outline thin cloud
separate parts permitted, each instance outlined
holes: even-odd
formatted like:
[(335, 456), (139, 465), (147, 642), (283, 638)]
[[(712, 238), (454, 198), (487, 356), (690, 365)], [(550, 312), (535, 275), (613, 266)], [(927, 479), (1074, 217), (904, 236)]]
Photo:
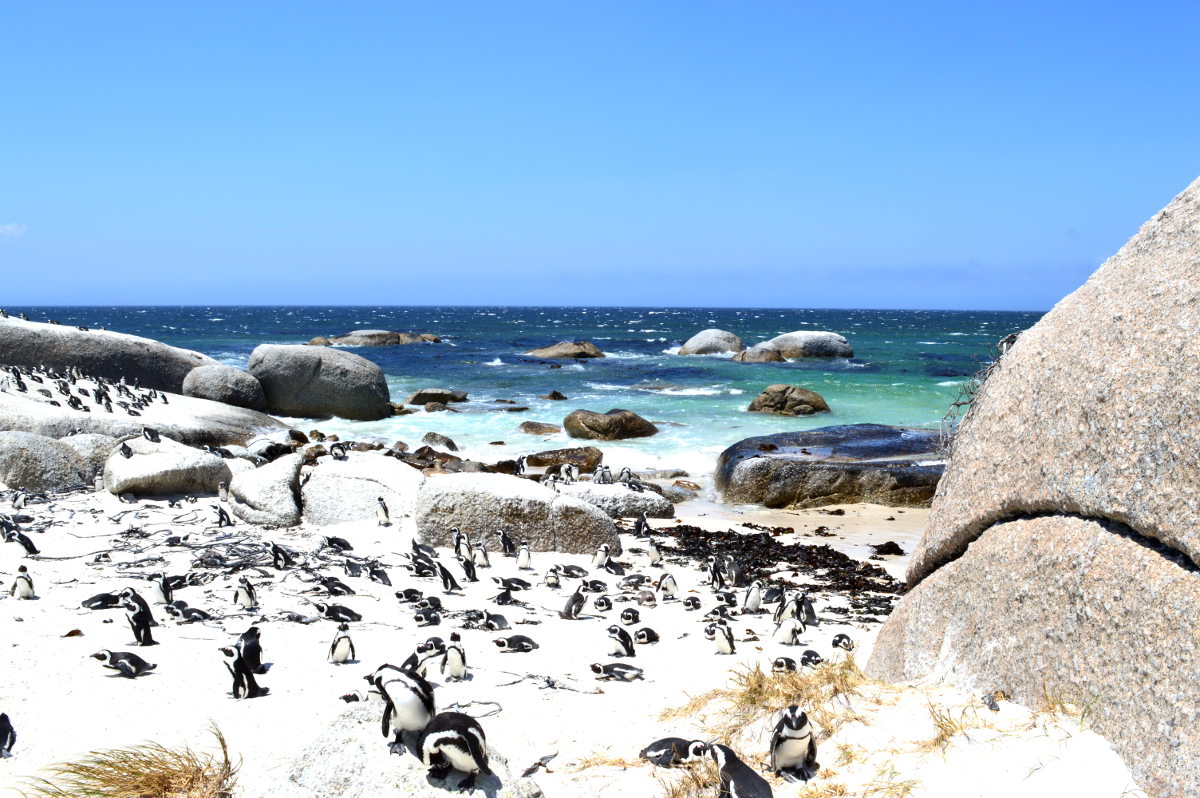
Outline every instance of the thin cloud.
[(0, 240), (20, 237), (28, 230), (27, 226), (23, 224), (13, 223), (0, 225)]

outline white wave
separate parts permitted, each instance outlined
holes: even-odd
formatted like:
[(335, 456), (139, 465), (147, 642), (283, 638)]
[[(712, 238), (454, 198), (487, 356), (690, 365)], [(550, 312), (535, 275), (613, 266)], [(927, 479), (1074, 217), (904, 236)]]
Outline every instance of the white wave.
[(604, 383), (597, 383), (589, 382), (584, 384), (585, 386), (594, 390), (609, 391), (615, 391), (630, 390), (631, 386), (620, 385)]
[(952, 380), (950, 381), (945, 381), (937, 383), (938, 386), (945, 387), (957, 386), (962, 384), (962, 381), (956, 380)]
[(671, 347), (663, 350), (663, 354), (677, 355), (682, 345)]
[(498, 357), (482, 365), (489, 366), (501, 366), (505, 365), (501, 359)]
[(740, 395), (744, 393), (744, 391), (740, 389), (729, 389), (728, 393), (731, 395)]
[(583, 371), (585, 370), (584, 366), (578, 363), (565, 367), (572, 370)]

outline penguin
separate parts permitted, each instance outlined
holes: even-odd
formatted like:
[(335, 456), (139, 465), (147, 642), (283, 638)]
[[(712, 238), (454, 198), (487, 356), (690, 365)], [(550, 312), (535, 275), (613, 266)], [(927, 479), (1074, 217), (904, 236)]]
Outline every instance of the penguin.
[(452, 547), (456, 556), (468, 557), (470, 553), (471, 543), (468, 537), (460, 531), (459, 527), (452, 527), (450, 531), (452, 542)]
[(249, 580), (245, 576), (241, 576), (233, 596), (233, 602), (244, 609), (251, 610), (258, 606), (256, 592), (255, 588)]
[(515, 635), (507, 638), (501, 637), (494, 640), (495, 645), (503, 652), (510, 653), (527, 653), (539, 648), (538, 644), (529, 637), (522, 635)]
[(543, 583), (548, 587), (553, 589), (557, 589), (561, 586), (561, 582), (559, 570), (559, 566), (553, 566), (546, 572)]
[(294, 563), (294, 559), (288, 551), (274, 542), (264, 542), (264, 546), (270, 552), (272, 560), (273, 567), (279, 570), (283, 570), (290, 566)]
[(785, 710), (773, 732), (770, 744), (770, 770), (776, 777), (784, 774), (795, 775), (806, 781), (815, 776), (819, 769), (819, 764), (816, 760), (817, 750), (815, 735), (806, 713), (800, 710), (798, 706), (792, 705)]
[(156, 644), (151, 635), (150, 628), (151, 615), (149, 609), (131, 600), (125, 600), (122, 606), (126, 611), (127, 619), (135, 637), (135, 644), (139, 646), (151, 646)]
[(0, 758), (12, 758), (12, 749), (16, 740), (16, 734), (10, 719), (6, 713), (0, 713)]
[(320, 603), (315, 603), (314, 606), (325, 618), (336, 621), (340, 623), (351, 622), (358, 622), (362, 620), (362, 616), (358, 613), (342, 605), (327, 605)]
[(259, 630), (256, 626), (252, 626), (240, 635), (235, 647), (246, 666), (253, 673), (261, 675), (266, 673), (268, 669), (262, 662), (263, 655)]
[(619, 583), (622, 590), (636, 590), (642, 587), (642, 585), (648, 582), (649, 578), (640, 574), (634, 574), (624, 578)]
[(674, 599), (678, 591), (678, 587), (675, 578), (669, 573), (665, 573), (658, 581), (655, 585), (661, 593), (664, 600)]
[(485, 612), (485, 618), (483, 624), (484, 628), (490, 631), (498, 631), (511, 628), (509, 623), (503, 615)]
[(729, 608), (723, 605), (718, 605), (705, 614), (705, 619), (713, 621), (727, 620), (730, 616)]
[(464, 572), (467, 582), (478, 582), (479, 580), (476, 574), (476, 566), (472, 559), (464, 555), (460, 554), (457, 558)]
[(786, 618), (778, 624), (775, 631), (772, 636), (773, 640), (785, 645), (798, 645), (800, 636), (804, 633), (805, 629), (803, 623), (795, 618)]
[(612, 649), (612, 654), (616, 656), (625, 656), (632, 657), (636, 656), (634, 641), (627, 631), (616, 625), (611, 625), (607, 630), (607, 634), (614, 642)]
[(838, 633), (833, 639), (832, 643), (833, 647), (842, 649), (851, 653), (856, 647), (854, 643), (849, 636), (843, 633)]
[(26, 507), (29, 493), (23, 489), (18, 489), (12, 498), (11, 505), (14, 510), (22, 510)]
[(386, 527), (390, 525), (390, 515), (388, 507), (383, 497), (377, 497), (377, 505), (376, 512), (378, 525), (382, 527)]
[(594, 593), (604, 593), (608, 592), (608, 585), (604, 582), (600, 580), (588, 580), (582, 583), (584, 590)]
[(26, 566), (23, 565), (18, 567), (18, 573), (10, 589), (10, 596), (14, 596), (19, 599), (31, 599), (35, 598), (35, 592), (33, 583)]
[(532, 584), (525, 580), (513, 577), (508, 578), (492, 577), (493, 581), (504, 589), (509, 591), (516, 592), (532, 589)]
[(224, 664), (233, 679), (233, 683), (231, 693), (234, 699), (253, 698), (268, 694), (269, 688), (261, 688), (254, 678), (254, 671), (248, 666), (239, 650), (234, 647), (222, 647), (218, 649), (224, 657)]
[(718, 601), (722, 604), (724, 608), (732, 609), (736, 609), (738, 604), (736, 595), (731, 591), (718, 591), (714, 594)]
[[(699, 743), (717, 764), (720, 777), (720, 788), (717, 798), (773, 798), (773, 793), (769, 783), (738, 758), (732, 749), (724, 745)], [(692, 751), (695, 754), (697, 744), (693, 744)]]
[(818, 652), (812, 649), (807, 649), (802, 655), (800, 664), (806, 667), (815, 667), (821, 664), (825, 661)]
[(672, 768), (682, 766), (687, 762), (688, 752), (691, 741), (677, 737), (666, 737), (651, 743), (639, 752), (639, 757), (646, 760), (654, 766), (664, 768)]
[(162, 605), (170, 604), (173, 600), (173, 591), (163, 573), (159, 572), (152, 575), (149, 579), (150, 583), (148, 593), (153, 604)]
[(458, 632), (453, 632), (450, 636), (450, 642), (445, 651), (441, 666), (441, 674), (449, 681), (460, 681), (467, 678), (467, 657)]
[(484, 540), (474, 541), (471, 551), (471, 557), (477, 568), (490, 568), (490, 557)]
[(116, 594), (110, 593), (101, 593), (84, 600), (80, 605), (90, 610), (105, 609), (110, 609), (119, 606), (121, 602), (121, 597)]
[(609, 561), (611, 548), (608, 543), (602, 543), (597, 549), (592, 559), (591, 564), (592, 568), (602, 569), (605, 568)]
[(600, 680), (618, 680), (622, 681), (643, 680), (643, 670), (633, 666), (621, 663), (611, 663), (607, 664), (593, 663), (590, 668)]
[(571, 595), (568, 599), (563, 610), (559, 614), (562, 619), (577, 620), (580, 612), (583, 608), (585, 604), (582, 582)]
[(789, 596), (785, 595), (781, 600), (779, 605), (773, 613), (773, 621), (777, 625), (790, 618), (801, 618), (803, 613), (802, 595), (798, 592)]
[(395, 592), (395, 597), (402, 603), (419, 602), (423, 597), (422, 591), (414, 588), (409, 588)]
[(123, 457), (127, 459), (131, 458), (133, 456), (133, 452), (132, 448), (128, 446), (127, 442), (122, 442), (118, 450)]
[(434, 689), (425, 679), (415, 672), (396, 669), (392, 666), (384, 665), (368, 678), (384, 698), (385, 706), (381, 722), (382, 734), (386, 739), (393, 730), (396, 738), (389, 745), (389, 753), (402, 753), (404, 749), (403, 735), (406, 731), (419, 734), (425, 730), (435, 713)]
[(25, 549), (26, 556), (37, 555), (41, 553), (30, 538), (23, 533), (18, 529), (13, 528), (5, 531), (4, 535), (6, 542), (17, 542)]
[(648, 541), (647, 548), (649, 563), (652, 567), (662, 567), (662, 555), (656, 543), (652, 539)]
[(440, 598), (436, 596), (430, 596), (421, 598), (416, 602), (418, 609), (441, 610), (442, 608), (442, 603)]
[(627, 626), (635, 625), (640, 622), (640, 613), (636, 608), (629, 607), (621, 611), (620, 618), (621, 623)]
[(612, 609), (613, 606), (612, 601), (609, 597), (601, 595), (595, 598), (592, 605), (600, 612), (606, 612)]
[(368, 575), (370, 580), (390, 587), (392, 584), (387, 573), (377, 561), (372, 561), (367, 565)]
[(724, 576), (720, 562), (715, 555), (710, 555), (707, 559), (707, 569), (708, 580), (710, 585), (714, 591), (724, 590), (725, 582)]
[(493, 534), (499, 539), (502, 549), (502, 555), (508, 557), (517, 557), (517, 549), (509, 535), (503, 530), (498, 530)]
[(435, 716), (424, 729), (417, 746), (417, 753), (422, 762), (429, 770), (428, 776), (435, 779), (444, 779), (453, 769), (468, 775), (457, 786), (457, 791), (473, 791), (477, 777), (490, 775), (487, 742), (482, 728), (476, 719), (459, 712), (444, 712)]
[(331, 444), (328, 450), (331, 457), (335, 460), (347, 460), (347, 452), (346, 445), (339, 441)]
[(797, 671), (797, 664), (794, 659), (787, 657), (778, 657), (773, 661), (772, 668), (772, 673), (784, 673)]
[(800, 597), (800, 603), (798, 615), (807, 627), (816, 627), (821, 624), (816, 614), (811, 598), (806, 593)]
[(449, 593), (462, 590), (460, 586), (446, 567), (439, 562), (436, 565), (438, 573), (442, 583), (443, 591)]
[(170, 615), (174, 617), (179, 618), (181, 623), (191, 623), (210, 620), (212, 616), (208, 613), (197, 608), (188, 607), (187, 601), (177, 600), (170, 604), (166, 605), (164, 609)]
[(726, 555), (724, 565), (725, 571), (728, 577), (728, 581), (731, 587), (740, 587), (744, 585), (745, 571), (741, 563), (731, 555)]
[(217, 527), (221, 528), (233, 526), (234, 522), (226, 510), (218, 504), (212, 505), (212, 509), (216, 511), (217, 517)]
[(705, 630), (705, 637), (715, 642), (718, 654), (727, 655), (736, 653), (735, 643), (732, 630), (725, 622), (716, 622), (708, 625)]
[[(637, 603), (644, 607), (653, 608), (657, 606), (657, 595), (653, 590), (643, 589), (637, 594)], [(699, 600), (695, 598), (695, 602), (697, 609), (699, 606)], [(689, 607), (686, 599), (684, 603), (685, 608)]]
[(519, 570), (532, 570), (531, 558), (528, 541), (522, 539), (520, 546), (519, 552), (517, 556), (517, 566)]
[(558, 567), (562, 575), (569, 578), (583, 578), (588, 576), (588, 571), (580, 566), (567, 564), (567, 565), (560, 564)]
[(365, 701), (365, 698), (360, 691), (353, 691), (338, 697), (347, 704), (349, 703)]
[(643, 627), (635, 632), (634, 639), (640, 645), (644, 645), (658, 643), (660, 638), (657, 632), (651, 628), (647, 627)]
[(337, 554), (348, 551), (353, 551), (353, 546), (346, 540), (342, 538), (333, 536), (327, 536), (323, 538), (323, 546), (334, 549)]
[(90, 656), (102, 662), (105, 667), (119, 671), (124, 676), (131, 679), (144, 674), (156, 668), (156, 664), (150, 664), (135, 654), (128, 652), (113, 652), (109, 650), (101, 650)]
[(759, 580), (754, 580), (746, 590), (742, 605), (742, 610), (743, 614), (759, 614), (762, 610), (763, 583)]
[(435, 626), (440, 625), (441, 619), (440, 613), (432, 609), (421, 609), (414, 614), (414, 622), (419, 627)]
[(355, 649), (351, 637), (347, 634), (349, 627), (345, 622), (338, 625), (338, 631), (329, 649), (328, 659), (335, 664), (345, 664), (356, 659)]
[(218, 484), (218, 500), (223, 503), (228, 503), (229, 499), (229, 485), (227, 481), (220, 481)]

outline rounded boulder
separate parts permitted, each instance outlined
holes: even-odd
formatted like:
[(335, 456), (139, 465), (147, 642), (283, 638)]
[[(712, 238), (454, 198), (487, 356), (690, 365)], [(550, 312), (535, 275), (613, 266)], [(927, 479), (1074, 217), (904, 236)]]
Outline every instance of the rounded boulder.
[(232, 366), (224, 365), (208, 365), (192, 369), (184, 379), (182, 391), (184, 396), (201, 398), (225, 404), (254, 410), (263, 411), (267, 408), (266, 398), (261, 384), (253, 375)]
[(249, 372), (261, 383), (270, 412), (280, 415), (319, 418), (334, 416), (354, 420), (378, 420), (392, 415), (389, 391), (382, 369), (370, 360), (345, 351), (324, 347), (263, 344), (252, 352), (248, 366)]

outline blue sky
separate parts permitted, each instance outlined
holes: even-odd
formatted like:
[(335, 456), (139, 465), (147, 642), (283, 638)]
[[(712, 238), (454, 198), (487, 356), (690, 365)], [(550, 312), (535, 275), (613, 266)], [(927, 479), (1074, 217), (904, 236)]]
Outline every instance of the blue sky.
[(1200, 173), (1199, 4), (1027, 3), (597, 2), (500, 2), (6, 3), (0, 7), (0, 264), (3, 304), (596, 304), (1008, 309), (1046, 309), (1075, 288), (1145, 220)]

